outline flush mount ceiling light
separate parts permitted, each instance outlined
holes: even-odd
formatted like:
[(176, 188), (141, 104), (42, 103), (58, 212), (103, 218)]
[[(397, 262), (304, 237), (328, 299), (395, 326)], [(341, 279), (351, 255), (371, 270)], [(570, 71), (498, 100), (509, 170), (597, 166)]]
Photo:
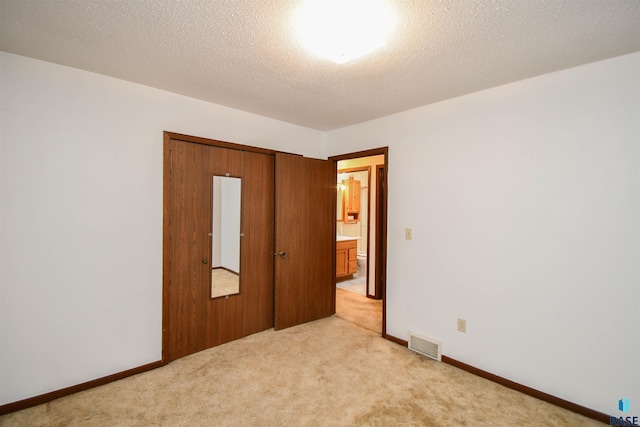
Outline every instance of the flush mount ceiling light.
[(395, 17), (392, 9), (386, 0), (306, 0), (296, 9), (293, 24), (300, 45), (307, 50), (318, 56), (329, 59), (339, 64), (351, 61), (375, 50), (385, 45), (394, 28)]

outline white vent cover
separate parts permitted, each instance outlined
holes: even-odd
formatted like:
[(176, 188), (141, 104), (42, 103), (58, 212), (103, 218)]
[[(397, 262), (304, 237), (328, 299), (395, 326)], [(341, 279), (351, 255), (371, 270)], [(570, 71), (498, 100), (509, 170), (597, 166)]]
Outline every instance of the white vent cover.
[(441, 349), (442, 345), (440, 341), (431, 338), (418, 335), (413, 332), (409, 331), (409, 335), (408, 348), (413, 351), (441, 362)]

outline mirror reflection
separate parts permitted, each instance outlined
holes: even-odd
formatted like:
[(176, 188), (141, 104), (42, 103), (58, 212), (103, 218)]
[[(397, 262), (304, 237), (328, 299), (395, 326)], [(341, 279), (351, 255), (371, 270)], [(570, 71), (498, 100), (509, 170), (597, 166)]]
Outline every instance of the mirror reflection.
[(213, 176), (212, 191), (212, 230), (211, 237), (212, 241), (211, 284), (211, 298), (233, 295), (240, 293), (240, 240), (241, 232), (240, 228), (241, 208), (241, 178), (222, 176)]

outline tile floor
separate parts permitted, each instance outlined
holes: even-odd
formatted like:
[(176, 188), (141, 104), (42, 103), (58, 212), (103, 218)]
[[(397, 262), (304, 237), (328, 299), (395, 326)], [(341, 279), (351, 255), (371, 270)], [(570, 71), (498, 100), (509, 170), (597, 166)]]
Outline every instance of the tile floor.
[(337, 287), (348, 291), (362, 295), (366, 295), (366, 276), (361, 277), (356, 274), (353, 278), (348, 280), (338, 281), (336, 284)]

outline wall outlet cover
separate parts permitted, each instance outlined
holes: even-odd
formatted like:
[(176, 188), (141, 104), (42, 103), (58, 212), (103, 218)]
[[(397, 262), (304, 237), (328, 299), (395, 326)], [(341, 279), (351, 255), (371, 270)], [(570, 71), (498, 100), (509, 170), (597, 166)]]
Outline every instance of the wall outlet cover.
[(412, 228), (406, 228), (405, 231), (405, 239), (408, 240), (412, 240)]

